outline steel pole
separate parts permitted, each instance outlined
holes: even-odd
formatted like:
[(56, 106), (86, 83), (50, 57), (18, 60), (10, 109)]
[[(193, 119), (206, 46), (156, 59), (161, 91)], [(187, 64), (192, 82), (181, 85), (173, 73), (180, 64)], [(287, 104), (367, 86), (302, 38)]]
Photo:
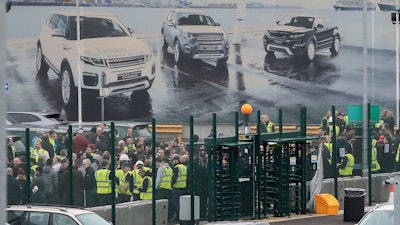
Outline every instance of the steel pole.
[(81, 37), (80, 32), (80, 13), (79, 0), (76, 0), (76, 8), (77, 14), (76, 19), (77, 19), (76, 23), (77, 29), (77, 59), (78, 83), (78, 119), (79, 127), (81, 127), (82, 119), (82, 97), (81, 78), (82, 74), (81, 69), (81, 59), (80, 61), (81, 54), (81, 50), (80, 41)]
[(363, 93), (362, 122), (362, 166), (361, 168), (362, 172), (362, 176), (365, 177), (368, 175), (367, 161), (368, 155), (368, 136), (367, 138), (368, 132), (368, 95), (368, 67), (367, 69), (368, 62), (367, 53), (368, 55), (367, 48), (368, 43), (367, 36), (368, 27), (367, 24), (367, 0), (364, 0), (363, 13)]
[(242, 38), (242, 26), (244, 22), (245, 0), (237, 0), (236, 17), (234, 27), (233, 44), (241, 44)]
[(399, 88), (399, 69), (400, 71), (399, 54), (399, 14), (398, 12), (399, 0), (396, 0), (396, 22), (395, 26), (396, 30), (396, 86), (395, 84), (396, 90), (396, 125), (398, 130), (399, 128), (399, 112), (400, 108), (399, 103), (400, 98), (399, 95), (400, 95)]
[[(5, 1), (1, 1), (0, 4), (0, 84), (5, 86), (6, 66), (6, 60), (5, 37)], [(0, 224), (6, 224), (6, 213), (5, 209), (7, 202), (6, 167), (6, 151), (2, 150), (4, 151), (0, 151), (0, 190), (3, 190), (0, 196)], [(6, 92), (3, 88), (0, 95), (0, 149), (6, 149), (6, 145), (5, 138), (6, 136), (5, 131), (6, 97)]]

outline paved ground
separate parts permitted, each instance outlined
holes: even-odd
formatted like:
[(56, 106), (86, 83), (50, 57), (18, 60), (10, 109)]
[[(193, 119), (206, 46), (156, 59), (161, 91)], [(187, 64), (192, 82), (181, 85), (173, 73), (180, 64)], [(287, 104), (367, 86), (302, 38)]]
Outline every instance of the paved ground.
[[(320, 224), (327, 225), (354, 225), (359, 221), (343, 221), (343, 217), (344, 211), (340, 209), (337, 215), (327, 215), (313, 214), (297, 215), (293, 215), (289, 217), (271, 217), (266, 219), (254, 221), (235, 221), (233, 222), (229, 221), (209, 223), (205, 222), (201, 222), (200, 224), (211, 225), (225, 225), (229, 224), (242, 225), (322, 225)], [(373, 208), (373, 206), (366, 206), (364, 210), (366, 213)]]

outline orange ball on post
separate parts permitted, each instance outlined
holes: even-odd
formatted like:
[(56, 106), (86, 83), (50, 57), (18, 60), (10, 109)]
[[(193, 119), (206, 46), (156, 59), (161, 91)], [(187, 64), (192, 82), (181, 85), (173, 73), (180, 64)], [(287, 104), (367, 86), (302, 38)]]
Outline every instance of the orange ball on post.
[(244, 115), (248, 115), (251, 114), (253, 109), (251, 105), (249, 104), (244, 104), (243, 106), (242, 104), (241, 111)]

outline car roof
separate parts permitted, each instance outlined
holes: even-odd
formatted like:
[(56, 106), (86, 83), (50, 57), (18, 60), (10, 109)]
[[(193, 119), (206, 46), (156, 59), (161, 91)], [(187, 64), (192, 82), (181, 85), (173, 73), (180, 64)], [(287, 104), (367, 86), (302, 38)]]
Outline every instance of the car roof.
[[(114, 15), (110, 13), (106, 12), (94, 11), (88, 11), (84, 10), (86, 11), (81, 11), (79, 15), (82, 16), (113, 16), (114, 18)], [(73, 10), (69, 11), (56, 11), (51, 14), (58, 14), (68, 16), (76, 16), (77, 14), (76, 10)]]
[(379, 204), (372, 210), (375, 211), (389, 211), (394, 210), (394, 203), (390, 202), (391, 203), (385, 203)]
[[(114, 125), (117, 126), (131, 127), (147, 125), (146, 126), (149, 124), (146, 122), (137, 122), (125, 121), (127, 122), (121, 121), (116, 121), (118, 122), (112, 121), (105, 121), (103, 122), (81, 122), (81, 125), (85, 127), (90, 126), (96, 126), (100, 123), (105, 123), (110, 129), (111, 123), (112, 122), (114, 122)], [(65, 125), (69, 126), (67, 125), (78, 126), (79, 124), (79, 122), (71, 122)]]
[(77, 208), (62, 206), (52, 206), (32, 205), (12, 205), (6, 207), (6, 211), (16, 210), (17, 211), (33, 211), (40, 212), (59, 213), (65, 213), (70, 214), (75, 216), (85, 214), (89, 214), (94, 213), (94, 212), (81, 208)]
[(285, 15), (281, 18), (287, 17), (285, 16), (298, 17), (314, 17), (325, 18), (325, 16), (318, 15), (312, 14), (288, 14), (286, 15)]
[(206, 12), (201, 10), (195, 9), (188, 9), (184, 8), (180, 8), (178, 9), (173, 9), (170, 11), (175, 11), (177, 13), (194, 13), (199, 14), (210, 15)]

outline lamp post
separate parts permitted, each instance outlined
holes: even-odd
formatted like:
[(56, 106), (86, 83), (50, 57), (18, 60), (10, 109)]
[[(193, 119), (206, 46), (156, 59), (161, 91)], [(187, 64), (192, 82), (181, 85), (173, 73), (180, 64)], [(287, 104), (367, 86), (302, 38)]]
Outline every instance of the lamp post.
[(249, 104), (243, 104), (241, 108), (241, 111), (244, 117), (245, 128), (244, 129), (244, 134), (248, 134), (251, 133), (249, 128), (248, 125), (249, 116), (252, 112), (253, 109), (251, 105)]

